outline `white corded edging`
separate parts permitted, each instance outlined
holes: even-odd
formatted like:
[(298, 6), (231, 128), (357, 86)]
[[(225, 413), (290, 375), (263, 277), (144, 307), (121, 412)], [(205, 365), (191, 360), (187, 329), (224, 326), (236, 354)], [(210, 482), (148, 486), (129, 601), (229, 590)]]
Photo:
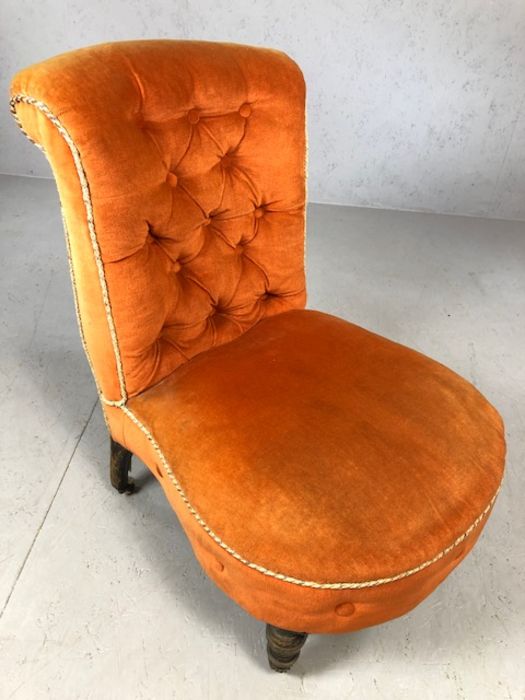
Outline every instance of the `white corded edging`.
[[(163, 453), (158, 443), (145, 425), (140, 421), (126, 404), (127, 400), (124, 377), (119, 348), (108, 293), (103, 264), (94, 225), (93, 211), (89, 187), (78, 149), (68, 132), (59, 120), (43, 102), (23, 94), (16, 94), (10, 101), (11, 112), (21, 130), (31, 142), (45, 152), (42, 146), (34, 141), (25, 131), (16, 113), (16, 104), (21, 102), (32, 105), (41, 111), (56, 127), (63, 137), (71, 151), (81, 186), (83, 199), (86, 211), (89, 233), (98, 272), (106, 315), (114, 351), (122, 399), (115, 401), (106, 399), (99, 390), (100, 398), (103, 404), (120, 408), (125, 414), (144, 434), (158, 455), (168, 477), (185, 505), (194, 518), (215, 543), (241, 563), (260, 573), (278, 580), (308, 588), (336, 590), (369, 588), (401, 580), (419, 572), (437, 562), (465, 540), (485, 518), (494, 504), (500, 489), (499, 487), (487, 506), (466, 531), (451, 544), (434, 557), (415, 567), (392, 576), (368, 581), (331, 583), (303, 580), (274, 571), (246, 559), (223, 541), (208, 525), (191, 503)], [(75, 304), (82, 342), (90, 365), (93, 370), (84, 337), (78, 304), (74, 273), (70, 254), (68, 233), (66, 228), (66, 241), (74, 292)]]
[(40, 111), (52, 122), (64, 139), (71, 152), (80, 182), (83, 200), (85, 207), (89, 233), (99, 278), (103, 302), (114, 352), (121, 396), (121, 401), (125, 401), (127, 397), (122, 363), (109, 298), (103, 263), (95, 229), (92, 202), (87, 178), (82, 163), (79, 151), (69, 133), (60, 121), (44, 103), (36, 99), (23, 94), (15, 94), (10, 101), (10, 109), (18, 125), (27, 138), (45, 152), (44, 148), (33, 140), (24, 130), (16, 112), (16, 104), (21, 103), (32, 105)]
[[(80, 333), (81, 341), (91, 371), (95, 382), (99, 399), (103, 402), (105, 402), (101, 388), (100, 388), (85, 338), (83, 324), (81, 319), (77, 288), (70, 242), (69, 233), (63, 210), (61, 205), (61, 214), (66, 244), (67, 252), (68, 264), (73, 291), (74, 305), (78, 328)], [(107, 416), (105, 410), (102, 410), (103, 416), (107, 428), (109, 433), (110, 428)]]
[(97, 378), (85, 338), (83, 325), (80, 313), (77, 285), (74, 270), (71, 247), (70, 243), (69, 232), (62, 207), (61, 208), (61, 213), (66, 244), (68, 264), (73, 291), (74, 305), (78, 328), (80, 333), (81, 341), (87, 360), (95, 381), (99, 397), (102, 399), (102, 392), (99, 386)]
[(415, 574), (437, 562), (467, 538), (486, 516), (493, 505), (499, 492), (499, 488), (487, 506), (466, 531), (461, 535), (450, 545), (434, 557), (413, 568), (392, 576), (373, 580), (357, 582), (344, 582), (328, 583), (303, 580), (277, 572), (271, 570), (248, 560), (224, 542), (210, 527), (191, 503), (163, 453), (159, 445), (151, 433), (146, 427), (135, 415), (128, 406), (121, 406), (122, 410), (128, 417), (144, 434), (156, 452), (171, 482), (190, 512), (205, 531), (219, 546), (240, 562), (253, 569), (263, 574), (285, 582), (309, 588), (338, 590), (349, 589), (360, 589), (374, 587), (399, 580)]

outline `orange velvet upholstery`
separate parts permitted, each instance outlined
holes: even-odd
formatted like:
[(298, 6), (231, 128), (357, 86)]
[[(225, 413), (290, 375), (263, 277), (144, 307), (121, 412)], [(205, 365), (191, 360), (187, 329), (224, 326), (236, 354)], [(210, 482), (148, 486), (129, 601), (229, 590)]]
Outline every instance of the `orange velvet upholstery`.
[(429, 358), (335, 317), (303, 309), (305, 300), (303, 259), (305, 191), (304, 83), (298, 67), (280, 52), (240, 46), (199, 42), (151, 41), (104, 45), (61, 56), (23, 71), (13, 81), (12, 109), (27, 135), (46, 150), (56, 176), (64, 215), (81, 331), (113, 438), (142, 459), (159, 480), (206, 572), (226, 593), (257, 618), (281, 627), (308, 632), (342, 632), (382, 622), (410, 610), (439, 584), (475, 544), (494, 503), (503, 473), (505, 444), (501, 418), (479, 392), (461, 377)]
[[(282, 626), (309, 631), (343, 631), (369, 625), (405, 612), (422, 599), (468, 552), (490, 510), (501, 479), (504, 453), (503, 429), (498, 414), (471, 384), (430, 358), (334, 317), (317, 312), (294, 310), (264, 320), (236, 340), (197, 356), (160, 383), (127, 402), (128, 417), (146, 427), (156, 439), (157, 448), (123, 418), (116, 438), (129, 445), (151, 466), (169, 495), (175, 487), (178, 492), (172, 503), (182, 520), (200, 560), (220, 587), (237, 600), (242, 587), (242, 604), (256, 616)], [(213, 534), (202, 540), (188, 514)], [(269, 580), (249, 583), (251, 565)]]
[(67, 131), (80, 156), (90, 200), (122, 369), (119, 383), (110, 338), (95, 325), (94, 317), (106, 319), (100, 308), (100, 297), (91, 286), (93, 274), (84, 270), (85, 250), (77, 250), (77, 237), (90, 238), (76, 169), (62, 135), (47, 115), (21, 99), (15, 110), (29, 136), (47, 151), (57, 181), (68, 229), (72, 230), (71, 245), (77, 281), (81, 317), (91, 319), (83, 326), (96, 374), (105, 397), (114, 401), (136, 394), (164, 378), (189, 357), (237, 336), (264, 316), (305, 305), (304, 268), (305, 165), (304, 84), (299, 68), (282, 53), (239, 46), (192, 42), (148, 41), (105, 45), (60, 56), (21, 72), (13, 81), (13, 93), (41, 101)]

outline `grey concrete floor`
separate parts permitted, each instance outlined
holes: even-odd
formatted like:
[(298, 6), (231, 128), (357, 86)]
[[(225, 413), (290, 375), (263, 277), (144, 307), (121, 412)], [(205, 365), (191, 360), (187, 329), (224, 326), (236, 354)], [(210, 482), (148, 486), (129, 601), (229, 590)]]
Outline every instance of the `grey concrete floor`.
[(108, 485), (108, 440), (92, 380), (78, 339), (55, 186), (52, 181), (0, 176), (1, 315), (0, 320), (1, 465), (0, 558), (0, 697), (34, 700), (208, 698), (291, 698), (388, 700), (525, 698), (525, 316), (525, 223), (316, 205), (310, 206), (307, 257), (310, 306), (334, 313), (424, 352), (446, 364), (475, 383), (500, 410), (506, 422), (509, 447), (506, 479), (494, 512), (474, 552), (421, 606), (401, 619), (348, 636), (312, 636), (290, 675), (274, 675), (266, 667), (262, 624), (246, 615), (204, 576), (159, 486), (140, 463), (133, 468), (143, 486), (135, 497), (121, 497)]

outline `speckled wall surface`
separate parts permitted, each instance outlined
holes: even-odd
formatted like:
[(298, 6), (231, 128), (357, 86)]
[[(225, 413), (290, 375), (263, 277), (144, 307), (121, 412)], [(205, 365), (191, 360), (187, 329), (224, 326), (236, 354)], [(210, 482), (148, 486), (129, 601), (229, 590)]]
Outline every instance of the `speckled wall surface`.
[[(310, 200), (387, 208), (425, 210), (525, 220), (525, 0), (392, 0), (330, 1), (278, 0), (225, 2), (220, 0), (97, 0), (66, 2), (55, 0), (2, 0), (0, 7), (0, 70), (2, 95), (6, 95), (9, 78), (17, 69), (62, 51), (104, 41), (135, 38), (198, 38), (273, 46), (287, 51), (303, 68), (309, 86)], [(0, 116), (0, 172), (49, 176), (49, 170), (41, 155), (24, 140), (9, 119), (6, 98)]]

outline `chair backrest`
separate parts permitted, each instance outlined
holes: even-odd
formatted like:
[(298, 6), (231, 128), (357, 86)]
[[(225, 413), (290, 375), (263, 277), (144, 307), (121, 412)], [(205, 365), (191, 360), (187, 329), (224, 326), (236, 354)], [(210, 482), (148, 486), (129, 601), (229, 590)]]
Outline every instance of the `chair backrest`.
[(138, 41), (101, 45), (64, 54), (21, 71), (12, 82), (11, 109), (26, 135), (46, 152), (57, 182), (62, 208), (81, 334), (103, 401), (117, 404), (157, 383), (194, 355), (240, 335), (265, 316), (304, 306), (305, 150), (305, 92), (302, 74), (294, 62), (281, 52), (238, 45), (187, 41)]

